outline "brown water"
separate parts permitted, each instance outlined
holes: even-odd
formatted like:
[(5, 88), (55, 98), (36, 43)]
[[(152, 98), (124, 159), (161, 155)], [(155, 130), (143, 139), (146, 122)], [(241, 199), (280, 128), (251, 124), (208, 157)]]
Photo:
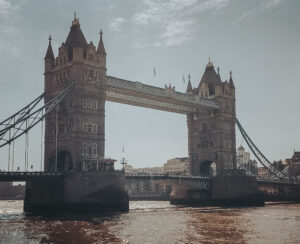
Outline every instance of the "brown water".
[(300, 204), (268, 204), (264, 207), (238, 208), (226, 208), (210, 207), (188, 208), (172, 206), (167, 202), (158, 202), (134, 201), (130, 203), (130, 212), (126, 213), (102, 216), (89, 215), (75, 216), (61, 216), (54, 218), (24, 216), (22, 211), (23, 201), (0, 201), (0, 243), (75, 243), (174, 243), (300, 243)]

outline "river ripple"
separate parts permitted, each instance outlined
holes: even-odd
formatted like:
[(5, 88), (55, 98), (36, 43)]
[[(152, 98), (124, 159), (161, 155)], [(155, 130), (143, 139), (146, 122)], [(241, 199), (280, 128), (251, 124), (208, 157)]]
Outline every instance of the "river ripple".
[(57, 217), (25, 216), (22, 210), (24, 201), (0, 201), (0, 243), (6, 244), (15, 243), (88, 243), (202, 243), (300, 243), (300, 204), (268, 204), (264, 207), (238, 208), (203, 207), (196, 208), (171, 206), (168, 202), (153, 201), (136, 201), (130, 202), (130, 212), (121, 214), (56, 216)]

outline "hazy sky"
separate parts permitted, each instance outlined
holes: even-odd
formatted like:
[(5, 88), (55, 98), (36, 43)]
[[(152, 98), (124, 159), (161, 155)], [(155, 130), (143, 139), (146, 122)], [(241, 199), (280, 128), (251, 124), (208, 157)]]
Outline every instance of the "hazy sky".
[[(300, 0), (294, 0), (142, 0), (120, 1), (104, 0), (62, 1), (22, 0), (18, 1), (0, 0), (0, 122), (43, 92), (44, 57), (48, 43), (48, 35), (52, 34), (55, 56), (57, 49), (66, 38), (73, 18), (73, 11), (77, 12), (83, 32), (88, 42), (98, 43), (100, 27), (103, 29), (105, 46), (107, 53), (107, 71), (109, 75), (162, 87), (170, 82), (179, 91), (185, 91), (186, 85), (181, 78), (191, 73), (193, 87), (198, 85), (210, 56), (215, 66), (220, 66), (221, 80), (227, 80), (232, 69), (237, 95), (237, 116), (250, 136), (271, 161), (291, 157), (294, 149), (300, 150), (300, 115), (299, 110), (300, 78)], [(124, 155), (134, 167), (162, 165), (169, 158), (187, 156), (187, 134), (186, 117), (183, 115), (106, 102), (106, 156), (120, 160)], [(30, 138), (30, 162), (37, 170), (40, 160), (40, 140), (39, 129), (35, 130)], [(16, 146), (16, 166), (21, 166), (24, 161), (24, 138), (20, 138)], [(7, 147), (0, 150), (0, 168), (7, 169)], [(243, 142), (237, 130), (237, 146)], [(153, 66), (156, 70), (157, 78), (153, 79)], [(122, 153), (123, 144), (126, 152)]]

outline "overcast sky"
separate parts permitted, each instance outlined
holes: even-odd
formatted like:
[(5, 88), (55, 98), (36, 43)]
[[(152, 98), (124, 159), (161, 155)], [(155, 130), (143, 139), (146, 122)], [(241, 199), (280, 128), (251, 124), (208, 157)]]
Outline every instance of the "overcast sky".
[[(98, 43), (100, 27), (103, 29), (105, 46), (107, 53), (107, 71), (109, 75), (162, 87), (170, 82), (179, 91), (185, 91), (186, 87), (181, 77), (191, 74), (193, 87), (198, 85), (209, 56), (216, 67), (220, 66), (221, 80), (227, 80), (231, 69), (236, 88), (237, 116), (247, 132), (259, 147), (272, 161), (291, 157), (294, 149), (300, 151), (300, 115), (299, 108), (300, 80), (299, 76), (300, 58), (300, 1), (296, 0), (146, 0), (117, 1), (107, 0), (63, 1), (22, 0), (18, 1), (0, 0), (0, 122), (43, 92), (44, 57), (48, 43), (48, 34), (52, 35), (54, 52), (57, 56), (58, 47), (66, 39), (75, 10), (80, 20), (81, 27), (88, 42)], [(183, 115), (106, 102), (106, 156), (119, 160), (124, 156), (128, 159), (128, 163), (136, 167), (157, 166), (161, 165), (171, 158), (187, 156), (187, 132), (186, 117)], [(30, 147), (29, 164), (33, 164), (35, 169), (39, 169), (40, 153), (40, 136), (38, 128), (30, 138)], [(15, 166), (21, 166), (24, 161), (24, 137), (17, 142)], [(7, 149), (0, 148), (0, 168), (7, 169)], [(237, 130), (237, 145), (243, 143)], [(153, 79), (153, 66), (156, 70), (157, 78)], [(124, 155), (122, 151), (123, 144), (125, 148)]]

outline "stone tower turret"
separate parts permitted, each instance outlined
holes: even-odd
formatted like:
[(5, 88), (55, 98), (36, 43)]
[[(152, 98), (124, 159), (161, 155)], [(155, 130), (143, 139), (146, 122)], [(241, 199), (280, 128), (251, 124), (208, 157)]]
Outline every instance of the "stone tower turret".
[(217, 174), (223, 174), (224, 170), (231, 169), (236, 167), (235, 162), (235, 95), (232, 77), (230, 83), (221, 81), (218, 67), (218, 73), (215, 71), (213, 63), (209, 60), (204, 73), (198, 86), (196, 95), (206, 99), (211, 99), (219, 103), (220, 109), (212, 109), (200, 110), (196, 113), (187, 116), (188, 134), (188, 143), (190, 167), (190, 173), (193, 175), (210, 175), (210, 165), (215, 162)]
[(190, 80), (191, 77), (189, 73), (188, 79), (188, 83), (186, 93), (190, 95), (193, 95), (193, 90), (191, 82), (191, 78)]
[(64, 99), (60, 104), (57, 110), (48, 114), (45, 120), (45, 170), (53, 171), (72, 170), (90, 170), (107, 166), (99, 162), (104, 159), (104, 133), (105, 125), (104, 114), (106, 95), (106, 55), (102, 38), (102, 33), (100, 39), (101, 47), (101, 51), (98, 52), (92, 42), (88, 44), (80, 27), (79, 19), (75, 17), (70, 28), (70, 31), (65, 41), (59, 48), (58, 56), (55, 59), (52, 49), (50, 40), (49, 45), (45, 59), (45, 102), (54, 97), (60, 91), (73, 82), (74, 86), (72, 90)]

